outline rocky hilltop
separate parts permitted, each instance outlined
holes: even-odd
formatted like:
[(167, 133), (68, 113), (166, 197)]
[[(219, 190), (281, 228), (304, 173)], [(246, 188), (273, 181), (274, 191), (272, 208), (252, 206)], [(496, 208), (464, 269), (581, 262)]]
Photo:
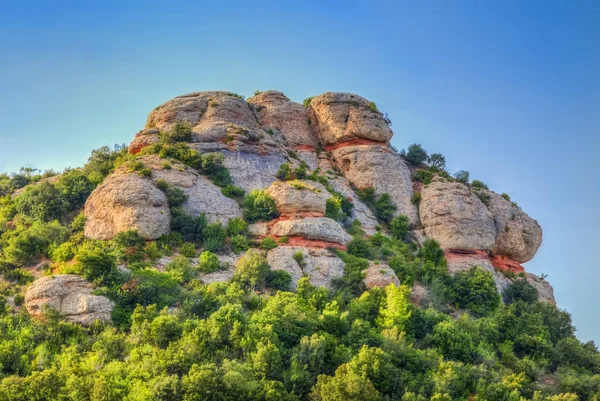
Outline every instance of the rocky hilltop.
[(295, 103), (279, 92), (265, 90), (247, 99), (228, 92), (201, 92), (177, 97), (151, 110), (146, 124), (127, 145), (96, 149), (82, 168), (42, 173), (29, 169), (0, 177), (0, 400), (147, 400), (424, 401), (481, 400), (582, 401), (600, 399), (600, 353), (592, 342), (582, 344), (575, 336), (569, 313), (557, 308), (552, 288), (545, 278), (527, 272), (523, 265), (534, 257), (542, 242), (542, 227), (505, 193), (498, 194), (465, 171), (447, 172), (445, 157), (412, 143), (399, 152), (389, 144), (393, 134), (391, 121), (369, 100), (349, 93), (326, 93)]
[[(85, 234), (88, 238), (107, 240), (124, 231), (135, 230), (146, 240), (155, 240), (171, 232), (172, 218), (167, 197), (158, 184), (179, 189), (186, 195), (182, 209), (191, 216), (205, 215), (208, 221), (225, 224), (231, 219), (244, 217), (243, 207), (204, 174), (172, 157), (160, 147), (169, 132), (182, 131), (181, 137), (165, 141), (183, 143), (197, 155), (219, 155), (220, 164), (231, 176), (231, 185), (248, 193), (261, 190), (275, 201), (276, 212), (269, 221), (252, 223), (248, 229), (255, 239), (273, 238), (281, 244), (267, 253), (272, 269), (284, 270), (292, 274), (294, 286), (300, 276), (307, 275), (312, 283), (321, 286), (330, 286), (331, 280), (343, 276), (343, 262), (328, 249), (345, 249), (353, 237), (347, 232), (355, 220), (368, 236), (388, 230), (361, 195), (368, 190), (373, 198), (388, 197), (394, 207), (393, 216), (406, 215), (414, 238), (422, 243), (427, 239), (435, 239), (444, 251), (451, 274), (479, 265), (493, 274), (500, 292), (510, 281), (504, 273), (525, 274), (528, 281), (538, 289), (541, 299), (554, 303), (551, 287), (544, 281), (525, 271), (521, 264), (532, 259), (542, 242), (542, 231), (538, 223), (509, 200), (491, 191), (457, 181), (441, 170), (425, 183), (414, 178), (423, 166), (412, 166), (389, 144), (393, 134), (389, 121), (372, 102), (354, 94), (328, 92), (307, 100), (304, 105), (292, 101), (278, 91), (264, 91), (246, 100), (230, 92), (199, 92), (177, 97), (159, 106), (150, 113), (145, 127), (135, 137), (128, 148), (130, 154), (136, 156), (137, 170), (125, 163), (95, 189), (85, 204)], [(353, 206), (346, 219), (338, 220), (326, 215), (326, 203), (336, 195), (340, 195)], [(298, 251), (305, 255), (306, 264), (300, 267), (293, 257)], [(399, 282), (392, 270), (392, 281)]]

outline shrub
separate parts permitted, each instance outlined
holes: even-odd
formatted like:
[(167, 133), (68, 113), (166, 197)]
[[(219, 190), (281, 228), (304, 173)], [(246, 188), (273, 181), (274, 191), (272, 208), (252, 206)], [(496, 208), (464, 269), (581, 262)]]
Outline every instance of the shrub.
[(88, 280), (100, 284), (108, 283), (113, 281), (117, 272), (116, 267), (115, 258), (103, 248), (100, 244), (93, 242), (85, 242), (79, 249), (75, 257), (76, 269)]
[(390, 230), (393, 237), (400, 240), (404, 241), (407, 237), (410, 229), (409, 218), (405, 215), (399, 215), (392, 220), (390, 224)]
[(251, 223), (259, 221), (266, 221), (271, 220), (277, 217), (278, 213), (275, 206), (275, 201), (263, 191), (259, 190), (254, 190), (244, 197), (243, 207), (244, 205), (244, 215), (247, 221)]
[(391, 196), (387, 193), (383, 193), (377, 200), (375, 204), (375, 213), (377, 218), (387, 223), (391, 221), (398, 207), (393, 203)]
[(191, 141), (192, 137), (192, 129), (186, 121), (185, 123), (177, 122), (170, 131), (164, 132), (159, 133), (159, 139), (164, 143), (171, 144), (179, 142), (187, 142)]
[(287, 163), (283, 163), (280, 167), (276, 175), (277, 178), (282, 181), (288, 181), (292, 179), (292, 173), (290, 165)]
[(418, 169), (413, 175), (413, 180), (418, 181), (416, 182), (421, 182), (426, 185), (430, 184), (431, 183), (434, 176), (434, 174), (430, 171), (422, 169)]
[(229, 184), (221, 188), (221, 191), (224, 196), (231, 198), (238, 201), (238, 202), (242, 200), (244, 196), (245, 192), (242, 188)]
[(252, 290), (261, 288), (264, 286), (266, 277), (270, 268), (265, 258), (257, 250), (250, 250), (238, 261), (236, 268), (235, 279), (241, 283), (247, 286)]
[(466, 184), (468, 184), (470, 175), (468, 171), (463, 170), (459, 170), (454, 174), (454, 178), (459, 182)]
[(293, 254), (293, 258), (296, 262), (301, 268), (304, 268), (306, 265), (304, 254), (300, 249)]
[(266, 286), (270, 288), (282, 291), (289, 291), (291, 285), (292, 279), (291, 275), (287, 272), (282, 270), (269, 270), (266, 276)]
[(158, 179), (160, 180), (156, 180), (155, 183), (156, 187), (162, 191), (165, 192), (168, 190), (169, 186), (168, 182), (166, 180)]
[(313, 98), (314, 97), (308, 97), (303, 100), (303, 104), (305, 107), (309, 107)]
[(293, 171), (293, 175), (294, 179), (306, 179), (308, 175), (308, 168), (307, 164), (303, 161), (301, 161), (299, 167), (298, 167)]
[(23, 194), (18, 197), (15, 201), (16, 211), (36, 220), (47, 222), (52, 220), (59, 219), (66, 210), (68, 205), (57, 188), (53, 185), (47, 182), (42, 183), (28, 187)]
[(444, 253), (439, 244), (435, 239), (429, 239), (424, 242), (422, 247), (419, 250), (419, 257), (426, 261), (431, 261), (434, 265), (438, 265), (444, 261)]
[(61, 195), (68, 205), (67, 208), (70, 210), (76, 210), (83, 206), (88, 197), (93, 190), (95, 186), (81, 170), (69, 170), (62, 175), (56, 185), (56, 187), (59, 191)]
[(181, 245), (179, 249), (179, 253), (183, 256), (190, 258), (194, 258), (196, 255), (196, 249), (194, 244), (189, 242), (186, 242)]
[(205, 251), (200, 255), (199, 267), (202, 272), (207, 273), (211, 273), (216, 271), (221, 268), (221, 264), (218, 258), (215, 254), (210, 251)]
[(371, 111), (375, 113), (379, 113), (379, 111), (375, 103), (371, 101), (370, 101), (368, 105), (368, 107)]
[(204, 229), (202, 233), (204, 248), (207, 250), (214, 252), (218, 252), (224, 249), (226, 236), (227, 234), (225, 230), (222, 226), (220, 222), (216, 222), (207, 225)]
[(242, 235), (235, 235), (231, 237), (231, 248), (236, 255), (245, 251), (250, 247), (249, 242), (246, 236)]
[(529, 304), (537, 302), (538, 298), (538, 291), (532, 286), (524, 279), (519, 279), (507, 286), (502, 295), (504, 302), (508, 305), (514, 302), (518, 301), (522, 301)]
[(147, 258), (151, 260), (155, 260), (161, 257), (161, 253), (158, 247), (158, 246), (157, 242), (152, 242), (148, 244), (147, 244), (144, 251), (146, 255)]
[(502, 193), (501, 196), (506, 200), (510, 202), (511, 202), (511, 200), (510, 196), (506, 193)]
[(416, 205), (418, 206), (420, 203), (422, 197), (421, 192), (415, 191), (417, 192), (414, 192), (411, 198), (411, 202)]
[(271, 237), (267, 237), (263, 239), (260, 245), (260, 248), (267, 251), (273, 249), (277, 247), (278, 245), (277, 241)]
[(182, 208), (171, 208), (171, 227), (172, 231), (179, 233), (182, 239), (189, 242), (198, 243), (202, 242), (204, 229), (208, 223), (204, 214), (196, 217), (186, 214)]
[(456, 303), (458, 307), (467, 309), (479, 315), (485, 315), (496, 309), (500, 303), (500, 298), (492, 274), (478, 267), (474, 267), (468, 270), (456, 273), (452, 281), (450, 288), (450, 297)]
[(234, 219), (229, 219), (226, 228), (227, 235), (231, 236), (240, 235), (246, 235), (248, 232), (248, 225), (243, 219), (239, 218), (232, 218)]
[(373, 251), (369, 242), (365, 239), (357, 236), (352, 239), (347, 245), (347, 250), (348, 254), (358, 257), (366, 258), (368, 259), (372, 257)]
[(488, 186), (481, 181), (479, 180), (473, 180), (471, 184), (472, 187), (479, 190), (483, 190), (483, 189), (487, 190), (489, 189)]
[(419, 144), (412, 144), (408, 147), (408, 151), (406, 154), (406, 159), (411, 165), (418, 166), (424, 163), (428, 159), (428, 155), (425, 149)]
[(336, 196), (333, 196), (326, 200), (326, 207), (325, 216), (338, 221), (342, 220), (346, 216), (342, 212), (340, 199)]
[(440, 153), (433, 153), (435, 154), (431, 154), (428, 158), (428, 165), (437, 169), (438, 170), (445, 170), (446, 166), (446, 161), (444, 156)]
[(179, 283), (186, 283), (193, 279), (196, 276), (197, 272), (193, 267), (189, 260), (186, 256), (182, 254), (176, 257), (170, 262), (165, 266), (165, 270), (169, 275), (172, 279)]

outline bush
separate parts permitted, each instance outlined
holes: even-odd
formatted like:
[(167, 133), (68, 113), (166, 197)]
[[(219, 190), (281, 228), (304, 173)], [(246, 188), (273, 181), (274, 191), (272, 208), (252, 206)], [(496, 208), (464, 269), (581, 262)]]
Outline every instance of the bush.
[(511, 202), (511, 200), (510, 196), (506, 193), (502, 193), (501, 196), (506, 200), (510, 202)]
[(246, 236), (242, 235), (235, 235), (231, 237), (231, 248), (233, 252), (237, 254), (241, 253), (245, 251), (250, 247), (249, 242)]
[(265, 285), (265, 280), (270, 268), (265, 258), (257, 250), (251, 250), (241, 257), (236, 266), (235, 280), (249, 287), (253, 291), (261, 288)]
[(428, 159), (428, 155), (425, 149), (419, 144), (412, 144), (408, 147), (408, 151), (405, 157), (408, 162), (414, 166), (418, 166), (424, 163)]
[(445, 170), (446, 166), (446, 161), (444, 156), (440, 153), (433, 153), (435, 154), (431, 154), (428, 158), (428, 166), (433, 167), (438, 170)]
[(418, 206), (420, 203), (422, 197), (421, 192), (417, 192), (419, 191), (415, 192), (414, 192), (411, 198), (411, 202), (416, 205)]
[(266, 276), (266, 286), (273, 289), (283, 291), (289, 291), (291, 285), (292, 279), (291, 275), (287, 272), (282, 270), (274, 270), (276, 271), (269, 270)]
[(182, 254), (176, 257), (170, 262), (165, 266), (165, 270), (173, 280), (179, 283), (186, 283), (193, 279), (197, 275), (197, 271), (193, 267), (189, 260), (186, 256)]
[(243, 219), (239, 218), (233, 218), (228, 221), (226, 228), (227, 235), (231, 236), (240, 235), (247, 235), (248, 231), (248, 225)]
[(430, 171), (422, 169), (418, 169), (413, 175), (413, 180), (418, 181), (416, 182), (421, 182), (426, 185), (430, 184), (431, 183), (434, 176), (434, 174)]
[(267, 237), (263, 239), (260, 245), (260, 248), (267, 251), (273, 249), (277, 247), (278, 245), (277, 241), (271, 237)]
[(303, 104), (305, 107), (309, 107), (313, 98), (314, 97), (308, 97), (303, 100)]
[(405, 215), (399, 215), (392, 220), (390, 224), (390, 231), (393, 237), (400, 240), (404, 241), (407, 237), (410, 229), (409, 218)]
[(333, 196), (326, 200), (326, 207), (325, 216), (335, 220), (339, 221), (346, 217), (341, 208), (341, 202), (339, 197)]
[(56, 187), (59, 191), (61, 195), (68, 205), (67, 210), (76, 210), (83, 206), (88, 197), (93, 190), (95, 186), (81, 170), (69, 170), (63, 174), (56, 184)]
[(179, 253), (183, 256), (188, 258), (192, 258), (196, 257), (196, 249), (194, 244), (189, 242), (185, 242), (187, 243), (182, 244), (179, 249)]
[(245, 192), (242, 188), (229, 184), (221, 188), (221, 191), (224, 196), (231, 198), (239, 202), (244, 198)]
[(466, 184), (468, 184), (469, 183), (470, 175), (468, 171), (463, 170), (459, 170), (454, 174), (454, 178), (459, 182)]
[(47, 182), (42, 183), (28, 187), (23, 194), (18, 197), (15, 201), (15, 206), (18, 213), (21, 213), (33, 219), (46, 222), (60, 218), (67, 209), (68, 205), (62, 196), (59, 190), (53, 185)]
[(207, 225), (207, 221), (204, 214), (196, 217), (187, 214), (180, 208), (171, 208), (171, 230), (180, 234), (182, 239), (185, 241), (196, 243), (201, 243), (203, 239), (203, 234), (204, 230)]
[(159, 133), (159, 139), (164, 143), (171, 144), (179, 142), (187, 142), (191, 141), (192, 137), (192, 129), (186, 121), (185, 123), (177, 122), (170, 131), (164, 132)]
[(489, 189), (488, 186), (481, 181), (479, 180), (473, 180), (471, 184), (472, 187), (479, 190), (483, 190), (483, 189), (487, 190)]
[(387, 223), (388, 223), (392, 220), (397, 209), (397, 206), (393, 202), (391, 196), (387, 193), (383, 193), (377, 200), (375, 204), (375, 213), (377, 218)]
[(537, 302), (538, 298), (538, 291), (532, 286), (524, 279), (520, 279), (515, 281), (506, 287), (502, 294), (504, 302), (508, 305), (514, 302), (521, 301), (531, 304)]
[(426, 261), (431, 261), (434, 265), (438, 265), (444, 261), (444, 253), (440, 246), (438, 242), (433, 239), (429, 239), (424, 242), (422, 247), (419, 250), (419, 257)]
[(225, 241), (227, 234), (225, 230), (222, 226), (220, 222), (216, 222), (207, 225), (204, 229), (202, 233), (204, 248), (207, 250), (214, 252), (218, 252), (224, 249)]
[(244, 197), (243, 207), (244, 205), (244, 215), (247, 221), (252, 223), (259, 221), (269, 221), (279, 216), (275, 206), (275, 201), (263, 191), (259, 190), (254, 190)]
[(204, 251), (200, 257), (199, 267), (202, 272), (207, 273), (211, 273), (216, 271), (221, 268), (221, 264), (218, 258), (215, 254), (210, 251)]
[(76, 268), (87, 280), (99, 284), (105, 284), (110, 283), (114, 280), (117, 273), (115, 259), (107, 250), (99, 244), (94, 242), (85, 242), (79, 249), (74, 259), (75, 260)]
[(347, 245), (347, 250), (348, 254), (358, 257), (360, 257), (368, 259), (372, 257), (373, 250), (369, 242), (365, 239), (357, 236), (352, 239)]
[(478, 267), (474, 267), (468, 270), (456, 273), (452, 281), (450, 288), (450, 297), (456, 303), (458, 307), (467, 309), (478, 315), (485, 315), (496, 309), (500, 303), (500, 298), (492, 274)]
[(283, 163), (280, 167), (276, 175), (277, 178), (282, 181), (288, 181), (292, 179), (292, 173), (290, 165), (287, 163)]

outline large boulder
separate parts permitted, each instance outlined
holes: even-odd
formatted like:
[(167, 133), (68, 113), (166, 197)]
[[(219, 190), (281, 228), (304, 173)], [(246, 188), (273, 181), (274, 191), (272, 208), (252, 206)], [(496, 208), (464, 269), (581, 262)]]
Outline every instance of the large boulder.
[(308, 213), (318, 213), (322, 215), (325, 213), (327, 200), (332, 196), (323, 185), (315, 181), (301, 180), (295, 180), (293, 181), (276, 181), (265, 191), (275, 202), (277, 210), (281, 213), (285, 214)]
[(555, 300), (553, 287), (543, 278), (536, 275), (532, 273), (526, 273), (526, 279), (529, 284), (535, 288), (538, 292), (538, 300), (541, 302), (549, 303), (556, 306), (556, 300)]
[(280, 133), (290, 147), (305, 147), (314, 148), (317, 144), (317, 138), (311, 131), (309, 123), (309, 116), (306, 109), (303, 105), (290, 101), (283, 93), (275, 91), (264, 91), (248, 99), (248, 103), (252, 106), (259, 122), (265, 130), (272, 134)]
[(437, 240), (443, 249), (491, 250), (494, 245), (496, 234), (496, 228), (492, 213), (485, 206), (480, 199), (461, 183), (445, 181), (435, 177), (432, 183), (423, 187), (421, 192), (420, 213), (421, 222), (428, 237)]
[(255, 189), (264, 189), (271, 185), (276, 179), (277, 172), (281, 166), (285, 161), (284, 157), (279, 153), (265, 154), (260, 154), (242, 151), (236, 152), (226, 150), (221, 152), (225, 156), (224, 165), (229, 171), (234, 185), (240, 187), (249, 192)]
[(361, 189), (373, 188), (377, 195), (388, 193), (397, 207), (397, 214), (407, 215), (411, 224), (416, 225), (419, 220), (417, 208), (411, 201), (413, 193), (410, 171), (400, 156), (387, 146), (371, 145), (352, 145), (337, 148), (332, 151), (333, 156), (344, 175), (356, 188)]
[(486, 191), (487, 196), (489, 196), (488, 207), (493, 216), (495, 222), (497, 234), (493, 249), (494, 254), (503, 255), (518, 262), (523, 263), (532, 259), (542, 242), (542, 230), (539, 224), (515, 205), (503, 197), (491, 191)]
[(198, 92), (176, 97), (153, 110), (148, 117), (146, 128), (156, 128), (161, 131), (169, 131), (177, 123), (183, 123), (189, 125), (193, 132), (193, 141), (202, 142), (211, 142), (225, 139), (228, 135), (235, 136), (239, 135), (257, 139), (263, 132), (247, 103), (240, 97), (229, 92), (210, 91), (208, 92)]
[[(272, 270), (282, 270), (288, 272), (292, 277), (291, 289), (296, 289), (297, 283), (300, 278), (304, 276), (308, 276), (310, 284), (317, 286), (330, 288), (333, 279), (341, 277), (344, 272), (344, 262), (335, 255), (326, 249), (288, 246), (280, 246), (269, 251), (267, 255), (267, 259)], [(297, 254), (302, 254), (302, 258), (298, 258)]]
[(341, 225), (332, 219), (324, 217), (307, 217), (302, 219), (282, 220), (277, 221), (271, 228), (270, 232), (272, 236), (279, 237), (285, 237), (298, 236), (310, 240), (323, 241), (341, 244), (346, 244), (351, 240), (351, 236), (345, 232)]
[(310, 104), (318, 122), (320, 136), (327, 146), (355, 139), (364, 139), (372, 141), (385, 142), (389, 141), (393, 134), (383, 115), (378, 111), (373, 103), (357, 95), (345, 93), (326, 92), (312, 99)]
[(83, 325), (88, 326), (97, 321), (110, 323), (113, 304), (108, 298), (92, 294), (93, 285), (77, 275), (67, 274), (43, 277), (34, 281), (27, 291), (25, 297), (25, 307), (32, 316), (37, 317), (41, 316), (45, 306), (55, 309), (69, 321)]
[(123, 170), (111, 175), (100, 185), (95, 189), (86, 201), (84, 212), (86, 217), (84, 232), (86, 237), (95, 239), (106, 240), (111, 239), (119, 232), (131, 230), (136, 230), (145, 239), (149, 240), (156, 239), (170, 231), (170, 212), (166, 195), (154, 185), (151, 179), (142, 177), (136, 173), (130, 173)]
[(136, 154), (140, 152), (144, 147), (152, 145), (158, 143), (160, 140), (158, 135), (160, 131), (156, 128), (149, 128), (141, 131), (137, 133), (134, 139), (130, 144), (128, 148), (128, 152), (132, 154)]
[(375, 287), (384, 288), (390, 284), (393, 284), (400, 287), (400, 281), (397, 276), (395, 272), (387, 265), (383, 264), (378, 264), (371, 262), (369, 267), (363, 271), (363, 282), (368, 290)]

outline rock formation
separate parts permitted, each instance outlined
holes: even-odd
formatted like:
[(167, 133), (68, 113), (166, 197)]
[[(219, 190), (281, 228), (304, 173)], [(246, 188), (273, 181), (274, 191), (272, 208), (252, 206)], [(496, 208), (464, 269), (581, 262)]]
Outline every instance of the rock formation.
[[(411, 172), (403, 157), (388, 144), (393, 134), (388, 120), (372, 102), (354, 94), (328, 92), (307, 100), (304, 105), (290, 101), (284, 94), (274, 91), (259, 92), (247, 100), (228, 92), (211, 91), (194, 93), (174, 98), (152, 111), (143, 130), (136, 135), (128, 149), (150, 173), (143, 176), (126, 163), (109, 176), (90, 196), (85, 207), (86, 218), (85, 236), (96, 239), (111, 239), (120, 231), (136, 230), (148, 241), (170, 232), (171, 217), (167, 198), (157, 185), (161, 180), (188, 196), (182, 207), (192, 216), (205, 214), (208, 220), (226, 224), (229, 219), (243, 216), (242, 208), (236, 200), (226, 197), (221, 189), (197, 171), (175, 160), (167, 160), (144, 150), (161, 146), (161, 135), (179, 127), (186, 127), (191, 133), (185, 145), (201, 154), (215, 152), (223, 156), (223, 166), (229, 171), (234, 185), (246, 191), (262, 190), (273, 199), (280, 216), (275, 219), (249, 225), (249, 233), (257, 239), (271, 237), (279, 241), (281, 245), (267, 253), (271, 267), (292, 273), (293, 285), (305, 274), (313, 284), (328, 286), (330, 279), (343, 275), (343, 263), (328, 248), (344, 249), (352, 237), (346, 232), (353, 220), (358, 220), (367, 236), (382, 228), (373, 211), (358, 198), (356, 190), (373, 188), (375, 195), (389, 194), (397, 209), (396, 213), (408, 216), (412, 230), (410, 236), (421, 246), (427, 238), (436, 239), (445, 251), (451, 274), (478, 265), (493, 274), (500, 292), (510, 282), (500, 271), (525, 272), (522, 265), (534, 256), (541, 243), (542, 233), (539, 224), (506, 198), (486, 189), (480, 189), (437, 175), (427, 186), (412, 181)], [(369, 288), (400, 282), (389, 266), (372, 264), (365, 272), (364, 284)], [(327, 202), (333, 195), (345, 197), (353, 206), (350, 218), (339, 222), (326, 216)], [(526, 278), (539, 290), (540, 298), (553, 302), (552, 290), (545, 281), (527, 273)], [(285, 162), (291, 169), (307, 169), (296, 180), (282, 181), (279, 172)], [(228, 280), (234, 273), (230, 269), (202, 276), (205, 282)], [(413, 188), (422, 190), (419, 205), (412, 204)], [(304, 262), (300, 265), (293, 256), (298, 252), (304, 254)], [(323, 181), (305, 179), (311, 174)]]
[(110, 322), (113, 305), (109, 299), (103, 296), (92, 295), (93, 285), (77, 275), (66, 274), (43, 277), (35, 281), (28, 289), (25, 298), (25, 307), (32, 316), (41, 316), (45, 306), (52, 308), (64, 316), (66, 320), (83, 325), (88, 326), (97, 321), (104, 322)]

